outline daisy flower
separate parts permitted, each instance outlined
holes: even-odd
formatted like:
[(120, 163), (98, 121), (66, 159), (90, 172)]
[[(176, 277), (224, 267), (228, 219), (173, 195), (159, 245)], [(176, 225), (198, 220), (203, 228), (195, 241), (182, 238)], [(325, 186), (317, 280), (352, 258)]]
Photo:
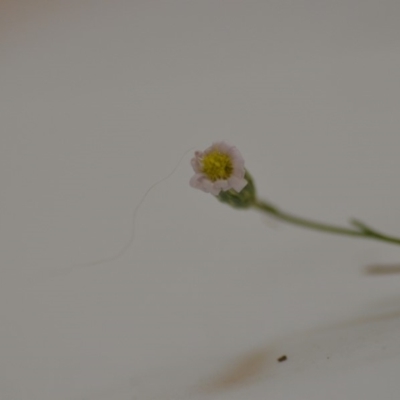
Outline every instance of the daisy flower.
[(223, 141), (213, 143), (210, 147), (203, 151), (196, 151), (194, 157), (190, 162), (196, 174), (190, 179), (190, 185), (205, 192), (218, 196), (222, 190), (225, 192), (232, 189), (239, 193), (245, 188), (248, 182), (245, 178), (246, 172), (244, 165), (244, 160), (237, 148)]

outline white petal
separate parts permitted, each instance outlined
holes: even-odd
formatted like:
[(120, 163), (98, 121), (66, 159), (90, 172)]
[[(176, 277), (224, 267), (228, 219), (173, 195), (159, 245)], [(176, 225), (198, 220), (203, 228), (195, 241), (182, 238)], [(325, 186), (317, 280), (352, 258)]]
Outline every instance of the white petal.
[(229, 154), (232, 147), (232, 146), (223, 141), (219, 142), (217, 142), (213, 144), (213, 147), (221, 153), (225, 154)]
[(201, 189), (202, 185), (201, 180), (203, 177), (203, 175), (198, 173), (197, 173), (191, 178), (189, 183), (191, 187)]
[(218, 195), (220, 193), (221, 189), (220, 185), (214, 183), (216, 182), (211, 182), (205, 175), (200, 173), (201, 174), (195, 174), (190, 180), (190, 186), (194, 188), (199, 189), (207, 193), (210, 193), (214, 195)]
[(199, 151), (196, 151), (193, 158), (191, 159), (191, 163), (192, 167), (196, 173), (200, 173), (201, 171), (201, 159), (203, 155), (203, 153)]
[(234, 189), (235, 191), (239, 193), (248, 183), (248, 182), (246, 179), (237, 177), (238, 176), (233, 176), (229, 179), (229, 183), (230, 187)]
[(213, 185), (214, 187), (220, 189), (224, 191), (229, 190), (230, 188), (229, 182), (226, 180), (218, 180), (213, 183)]
[(205, 179), (204, 182), (204, 190), (207, 192), (212, 194), (216, 196), (217, 195), (220, 193), (221, 189), (222, 188), (220, 188), (212, 182), (207, 179)]
[(232, 150), (231, 148), (230, 154), (234, 168), (235, 169), (240, 169), (240, 170), (244, 169), (244, 160), (242, 156), (238, 150), (236, 149), (238, 148), (233, 148)]

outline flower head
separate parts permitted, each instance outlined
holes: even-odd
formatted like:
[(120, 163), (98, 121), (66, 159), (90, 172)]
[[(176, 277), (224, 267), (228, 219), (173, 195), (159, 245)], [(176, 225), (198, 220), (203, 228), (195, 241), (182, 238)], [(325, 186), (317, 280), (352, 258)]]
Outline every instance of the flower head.
[(240, 153), (235, 146), (231, 146), (224, 142), (216, 142), (204, 151), (196, 151), (194, 157), (190, 162), (196, 174), (190, 180), (191, 186), (212, 194), (216, 196), (222, 191), (228, 191), (232, 189), (239, 194), (248, 183), (245, 177), (246, 172), (244, 166), (244, 160)]

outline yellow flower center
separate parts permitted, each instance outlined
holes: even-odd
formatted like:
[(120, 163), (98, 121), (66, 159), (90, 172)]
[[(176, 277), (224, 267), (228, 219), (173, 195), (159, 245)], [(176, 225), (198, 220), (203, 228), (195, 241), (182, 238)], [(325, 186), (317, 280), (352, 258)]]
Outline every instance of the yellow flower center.
[(213, 182), (219, 180), (224, 180), (228, 179), (231, 175), (233, 171), (233, 166), (231, 158), (226, 154), (221, 153), (217, 151), (213, 151), (203, 157), (202, 162), (202, 172)]

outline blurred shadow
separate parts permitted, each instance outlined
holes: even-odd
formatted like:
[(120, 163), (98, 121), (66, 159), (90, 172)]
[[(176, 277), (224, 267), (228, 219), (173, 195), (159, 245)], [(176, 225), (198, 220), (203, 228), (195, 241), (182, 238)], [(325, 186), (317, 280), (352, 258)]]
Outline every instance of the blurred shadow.
[[(367, 309), (352, 317), (304, 331), (294, 332), (270, 341), (265, 345), (246, 354), (239, 355), (231, 359), (211, 357), (185, 365), (179, 365), (150, 371), (144, 375), (133, 377), (128, 381), (107, 389), (102, 394), (97, 393), (96, 400), (106, 398), (120, 399), (163, 400), (188, 400), (202, 395), (213, 396), (236, 391), (255, 385), (269, 384), (263, 390), (267, 397), (267, 389), (272, 384), (280, 383), (285, 385), (287, 381), (297, 376), (307, 379), (318, 379), (318, 376), (329, 374), (336, 371), (342, 372), (361, 367), (395, 357), (400, 358), (400, 296), (369, 305)], [(287, 355), (287, 360), (281, 364), (278, 359), (283, 355)]]
[(399, 274), (400, 272), (400, 264), (373, 264), (375, 265), (370, 265), (365, 267), (364, 269), (364, 273), (368, 275), (384, 275)]
[[(294, 375), (309, 374), (313, 376), (321, 374), (352, 369), (385, 359), (400, 356), (400, 337), (398, 333), (400, 329), (400, 297), (369, 307), (368, 311), (355, 317), (306, 331), (291, 334), (271, 342), (267, 346), (240, 358), (222, 370), (214, 377), (209, 377), (209, 383), (198, 388), (200, 393), (215, 393), (232, 390), (246, 385), (269, 381), (286, 380)], [(286, 363), (280, 364), (277, 359), (283, 354), (288, 355)]]
[(210, 381), (204, 384), (199, 386), (199, 392), (210, 393), (231, 390), (237, 387), (250, 384), (260, 379), (265, 372), (265, 370), (271, 359), (267, 350), (265, 349), (259, 349), (243, 356), (239, 357), (228, 365), (225, 369), (214, 378), (210, 379)]

